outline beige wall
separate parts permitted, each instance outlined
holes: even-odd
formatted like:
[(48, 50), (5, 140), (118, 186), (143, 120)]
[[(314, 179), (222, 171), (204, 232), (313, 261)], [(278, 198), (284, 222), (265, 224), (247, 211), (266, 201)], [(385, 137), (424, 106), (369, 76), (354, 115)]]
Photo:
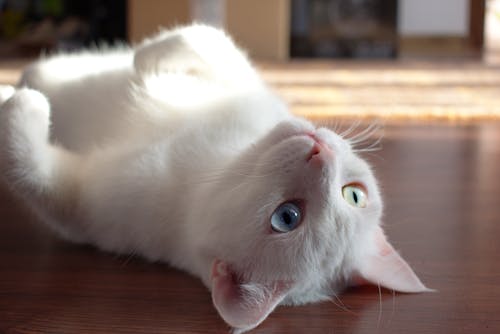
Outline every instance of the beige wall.
[[(234, 38), (238, 44), (244, 48), (252, 57), (261, 59), (284, 60), (288, 59), (289, 51), (289, 14), (290, 0), (225, 0), (225, 28)], [(129, 9), (128, 28), (129, 40), (134, 43), (157, 31), (159, 26), (170, 27), (180, 24), (185, 24), (191, 22), (192, 12), (190, 0), (128, 0)]]
[(226, 0), (226, 21), (225, 26), (228, 31), (240, 45), (248, 51), (251, 56), (258, 58), (280, 60), (285, 60), (289, 57), (290, 7), (290, 0)]
[(137, 42), (149, 35), (157, 31), (159, 27), (170, 27), (181, 24), (185, 24), (191, 21), (190, 4), (190, 0), (128, 0), (128, 39), (132, 42)]

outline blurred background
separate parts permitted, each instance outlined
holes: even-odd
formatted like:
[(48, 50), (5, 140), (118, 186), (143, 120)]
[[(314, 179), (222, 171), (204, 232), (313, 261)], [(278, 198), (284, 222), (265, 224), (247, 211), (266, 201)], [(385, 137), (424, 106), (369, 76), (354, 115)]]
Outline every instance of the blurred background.
[[(81, 1), (59, 0), (0, 0), (0, 57), (6, 67), (10, 60), (28, 59), (57, 50), (69, 51), (105, 44), (135, 43), (162, 28), (198, 21), (224, 28), (256, 61), (264, 76), (291, 105), (295, 112), (308, 115), (358, 115), (392, 117), (476, 118), (497, 117), (500, 113), (496, 100), (496, 86), (491, 84), (500, 82), (500, 74), (494, 70), (500, 61), (500, 0), (213, 0), (97, 0)], [(2, 83), (13, 81), (16, 73), (3, 72), (0, 76)]]
[(500, 16), (498, 1), (492, 0), (258, 0), (251, 1), (245, 0), (97, 0), (81, 1), (59, 0), (0, 0), (0, 22), (1, 56), (30, 54), (43, 49), (60, 49), (69, 50), (101, 42), (136, 41), (158, 30), (160, 26), (169, 27), (194, 21), (203, 22), (226, 28), (232, 36), (255, 57), (276, 60), (286, 60), (292, 58), (394, 58), (410, 56), (433, 56), (476, 57), (481, 56), (483, 51), (493, 49), (494, 36), (489, 36), (497, 30)]

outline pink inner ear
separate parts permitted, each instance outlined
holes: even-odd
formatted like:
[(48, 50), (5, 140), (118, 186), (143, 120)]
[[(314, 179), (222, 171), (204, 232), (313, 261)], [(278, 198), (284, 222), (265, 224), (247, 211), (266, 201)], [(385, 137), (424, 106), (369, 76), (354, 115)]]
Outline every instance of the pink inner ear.
[(361, 284), (367, 282), (385, 287), (386, 288), (402, 292), (411, 293), (433, 291), (433, 290), (426, 288), (405, 260), (398, 254), (387, 240), (381, 228), (379, 226), (374, 234), (377, 250), (376, 254), (371, 254), (368, 258), (363, 260), (358, 270), (359, 276), (353, 277), (353, 284)]
[(276, 282), (268, 285), (247, 283), (242, 283), (238, 282), (237, 278), (225, 262), (216, 259), (212, 265), (212, 270), (211, 274), (212, 282), (212, 299), (215, 306), (222, 318), (231, 326), (241, 331), (249, 330), (261, 323), (284, 298), (289, 289), (289, 284), (281, 282)]

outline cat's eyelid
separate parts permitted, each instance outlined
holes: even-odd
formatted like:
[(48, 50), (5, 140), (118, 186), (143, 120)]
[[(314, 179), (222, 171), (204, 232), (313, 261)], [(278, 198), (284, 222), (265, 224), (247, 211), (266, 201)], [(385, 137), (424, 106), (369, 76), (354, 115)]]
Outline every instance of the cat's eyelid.
[(368, 198), (368, 194), (369, 195), (367, 187), (362, 182), (358, 181), (351, 181), (353, 182), (349, 182), (342, 186), (342, 190), (343, 189), (346, 187), (355, 187), (361, 189), (365, 194)]

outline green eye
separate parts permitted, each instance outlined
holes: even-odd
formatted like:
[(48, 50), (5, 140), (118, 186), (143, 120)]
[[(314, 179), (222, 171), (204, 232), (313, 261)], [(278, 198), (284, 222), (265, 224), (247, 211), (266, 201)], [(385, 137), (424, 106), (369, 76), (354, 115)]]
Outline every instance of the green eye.
[(351, 205), (358, 208), (362, 208), (366, 207), (367, 203), (366, 195), (364, 190), (362, 187), (354, 185), (348, 185), (343, 187), (342, 192), (344, 199)]

